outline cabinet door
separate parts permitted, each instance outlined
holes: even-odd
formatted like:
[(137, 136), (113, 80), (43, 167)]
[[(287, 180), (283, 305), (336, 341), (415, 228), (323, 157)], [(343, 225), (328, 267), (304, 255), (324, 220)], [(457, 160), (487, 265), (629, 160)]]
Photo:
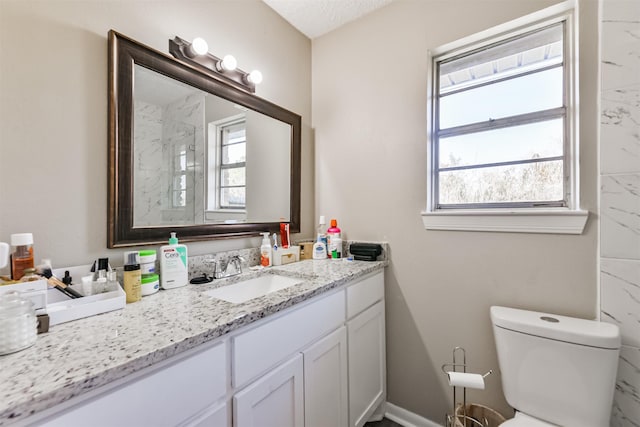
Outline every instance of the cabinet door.
[(241, 391), (234, 395), (234, 427), (299, 427), (304, 425), (303, 390), (303, 361), (302, 354), (299, 354), (254, 382)]
[(304, 362), (304, 383), (305, 427), (346, 427), (348, 423), (347, 366), (347, 336), (346, 329), (344, 326), (316, 343), (303, 352)]
[(348, 333), (349, 401), (349, 426), (361, 427), (384, 399), (386, 388), (385, 341), (384, 302), (381, 301), (354, 318), (347, 323)]

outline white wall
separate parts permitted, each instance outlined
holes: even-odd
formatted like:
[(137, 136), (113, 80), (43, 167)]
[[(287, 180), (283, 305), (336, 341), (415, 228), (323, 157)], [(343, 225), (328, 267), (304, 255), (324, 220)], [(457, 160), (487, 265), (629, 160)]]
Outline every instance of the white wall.
[[(0, 6), (0, 241), (8, 241), (10, 234), (20, 232), (34, 232), (36, 262), (46, 256), (59, 266), (89, 263), (97, 257), (108, 256), (118, 264), (122, 263), (121, 250), (106, 250), (107, 209), (107, 31), (113, 29), (155, 49), (168, 53), (168, 40), (176, 35), (189, 40), (199, 35), (209, 41), (211, 53), (219, 56), (233, 52), (243, 70), (259, 68), (266, 78), (256, 94), (303, 116), (303, 142), (302, 223), (304, 236), (313, 235), (313, 152), (310, 127), (311, 42), (259, 0), (228, 1), (220, 0), (202, 1), (18, 0), (2, 0)], [(259, 246), (259, 238), (216, 241), (190, 244), (190, 254), (200, 254), (229, 249)]]
[(631, 427), (640, 425), (640, 3), (636, 0), (603, 0), (602, 8), (601, 58), (602, 62), (600, 152), (601, 194), (600, 267), (600, 300), (601, 320), (620, 325), (623, 346), (621, 350), (611, 426), (616, 427)]
[[(316, 145), (316, 213), (337, 219), (348, 238), (373, 241), (384, 240), (391, 244), (391, 265), (386, 272), (388, 401), (439, 423), (450, 408), (452, 392), (440, 367), (450, 361), (453, 347), (465, 346), (470, 369), (475, 372), (499, 371), (489, 315), (490, 305), (503, 305), (589, 318), (596, 317), (597, 203), (597, 72), (598, 18), (596, 1), (582, 1), (580, 14), (581, 186), (582, 207), (592, 212), (584, 234), (578, 236), (467, 232), (425, 231), (420, 214), (426, 206), (426, 138), (427, 50), (557, 3), (553, 0), (416, 1), (399, 0), (357, 21), (313, 41), (313, 123)], [(469, 391), (468, 400), (484, 403), (509, 414), (510, 409), (503, 398), (498, 374), (487, 378), (487, 391)]]
[(277, 221), (282, 218), (290, 218), (289, 210), (285, 208), (290, 198), (290, 189), (282, 184), (290, 182), (290, 143), (288, 143), (291, 133), (291, 126), (282, 122), (252, 111), (247, 111), (246, 129), (247, 135), (247, 174), (246, 213), (248, 222), (267, 221)]

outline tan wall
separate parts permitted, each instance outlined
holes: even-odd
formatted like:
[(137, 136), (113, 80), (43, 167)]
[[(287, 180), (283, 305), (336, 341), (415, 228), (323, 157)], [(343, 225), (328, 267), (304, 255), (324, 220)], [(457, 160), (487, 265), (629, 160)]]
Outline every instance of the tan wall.
[[(234, 54), (243, 70), (260, 69), (266, 78), (256, 91), (258, 95), (301, 115), (303, 124), (302, 235), (313, 235), (313, 152), (310, 127), (311, 105), (311, 42), (259, 0), (227, 1), (120, 1), (2, 0), (0, 7), (0, 241), (8, 241), (11, 233), (34, 232), (37, 263), (43, 257), (52, 258), (54, 265), (62, 266), (88, 263), (100, 256), (108, 256), (120, 266), (122, 251), (106, 249), (107, 209), (107, 31), (113, 29), (162, 52), (168, 53), (168, 40), (176, 35), (189, 40), (197, 36), (205, 37), (214, 55)], [(199, 254), (231, 249), (260, 246), (260, 238), (252, 238), (189, 244), (190, 254)]]
[[(597, 1), (588, 0), (581, 3), (581, 52), (580, 67), (582, 207), (592, 211), (585, 232), (580, 236), (469, 232), (425, 231), (419, 214), (426, 206), (426, 136), (427, 50), (554, 4), (553, 0), (416, 1), (399, 0), (362, 19), (313, 41), (313, 123), (316, 147), (316, 213), (337, 219), (347, 238), (389, 241), (391, 249), (391, 264), (386, 273), (387, 301), (388, 401), (440, 423), (451, 402), (451, 391), (439, 366), (450, 360), (453, 347), (465, 346), (470, 369), (476, 373), (498, 368), (489, 315), (490, 305), (503, 305), (594, 318), (596, 310), (597, 167)], [(470, 401), (483, 402), (506, 412), (511, 411), (502, 396), (499, 374), (487, 378), (487, 391), (468, 393)]]

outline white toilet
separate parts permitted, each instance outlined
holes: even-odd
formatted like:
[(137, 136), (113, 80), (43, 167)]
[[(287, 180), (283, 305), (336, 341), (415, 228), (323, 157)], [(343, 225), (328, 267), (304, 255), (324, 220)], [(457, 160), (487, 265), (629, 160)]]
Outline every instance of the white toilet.
[(600, 322), (496, 306), (490, 309), (504, 393), (507, 401), (516, 411), (515, 417), (500, 425), (506, 427), (609, 427), (621, 339), (617, 325)]

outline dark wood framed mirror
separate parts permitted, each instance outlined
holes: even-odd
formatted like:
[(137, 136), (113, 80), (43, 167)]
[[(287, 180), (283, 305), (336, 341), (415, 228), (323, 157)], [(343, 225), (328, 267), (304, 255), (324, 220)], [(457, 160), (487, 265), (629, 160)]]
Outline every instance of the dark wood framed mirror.
[(111, 30), (108, 35), (109, 49), (109, 83), (108, 248), (164, 243), (172, 231), (176, 231), (181, 242), (252, 236), (264, 231), (277, 232), (282, 219), (290, 224), (291, 232), (300, 231), (301, 120), (300, 116), (204, 72)]

